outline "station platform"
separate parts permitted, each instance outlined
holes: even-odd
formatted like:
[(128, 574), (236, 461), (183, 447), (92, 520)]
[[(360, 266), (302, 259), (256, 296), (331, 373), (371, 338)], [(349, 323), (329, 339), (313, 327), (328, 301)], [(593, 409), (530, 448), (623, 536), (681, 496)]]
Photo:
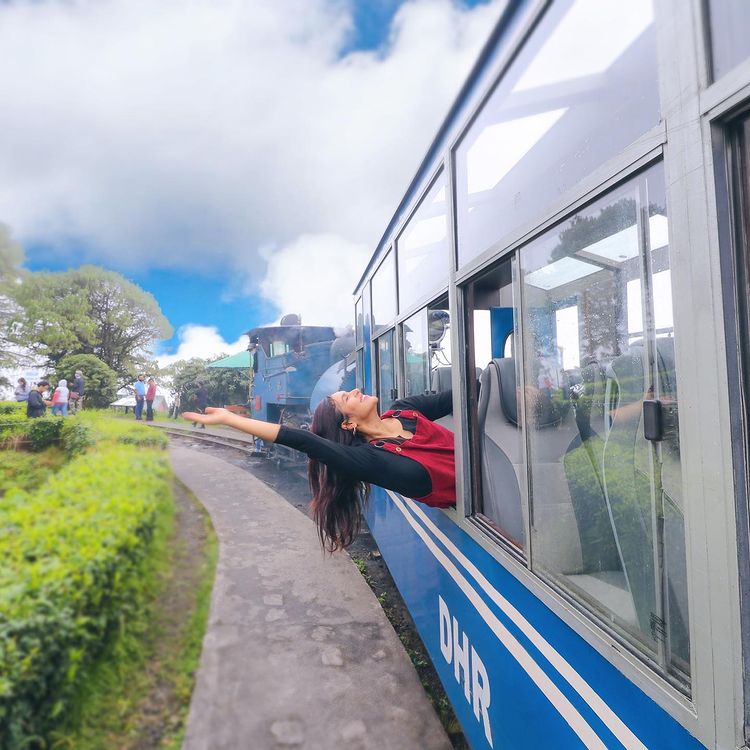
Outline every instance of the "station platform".
[(313, 523), (260, 480), (223, 460), (190, 448), (170, 448), (175, 475), (186, 484), (208, 510), (219, 539), (219, 558), (209, 618), (182, 750), (263, 750), (277, 748), (376, 750), (450, 750), (451, 745), (398, 638), (368, 585), (347, 554), (323, 556)]

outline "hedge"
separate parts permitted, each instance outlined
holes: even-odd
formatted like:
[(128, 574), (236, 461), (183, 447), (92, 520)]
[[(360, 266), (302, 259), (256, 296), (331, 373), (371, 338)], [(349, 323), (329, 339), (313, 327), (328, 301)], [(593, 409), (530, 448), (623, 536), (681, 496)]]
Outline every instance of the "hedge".
[(160, 507), (170, 502), (170, 471), (166, 453), (126, 446), (111, 446), (72, 461), (33, 494), (14, 489), (0, 500), (0, 748), (44, 747), (44, 737), (70, 706), (81, 669), (90, 664), (122, 622), (141, 607), (139, 566), (146, 558)]
[(12, 414), (25, 414), (27, 405), (26, 402), (4, 401), (0, 401), (0, 421), (2, 420), (2, 416)]

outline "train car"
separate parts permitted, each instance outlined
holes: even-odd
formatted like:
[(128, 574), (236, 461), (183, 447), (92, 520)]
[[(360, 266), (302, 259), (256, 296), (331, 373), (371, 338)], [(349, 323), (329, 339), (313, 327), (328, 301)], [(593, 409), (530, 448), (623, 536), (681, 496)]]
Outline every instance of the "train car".
[(405, 395), (452, 387), (457, 476), (456, 509), (435, 510), (392, 492), (373, 488), (367, 521), (428, 649), (472, 748), (731, 749), (749, 746), (748, 404), (750, 400), (750, 5), (740, 0), (558, 0), (510, 1), (404, 195), (354, 292), (357, 386), (379, 397), (381, 409)]
[[(354, 338), (346, 333), (340, 337), (332, 326), (304, 326), (297, 315), (285, 315), (278, 326), (257, 327), (248, 331), (252, 376), (249, 403), (251, 416), (258, 419), (296, 427), (308, 428), (311, 417), (311, 402), (320, 386), (332, 385), (344, 387), (354, 380), (353, 364), (347, 368), (346, 359), (353, 348)], [(283, 446), (268, 446), (275, 457), (298, 461), (299, 455)]]

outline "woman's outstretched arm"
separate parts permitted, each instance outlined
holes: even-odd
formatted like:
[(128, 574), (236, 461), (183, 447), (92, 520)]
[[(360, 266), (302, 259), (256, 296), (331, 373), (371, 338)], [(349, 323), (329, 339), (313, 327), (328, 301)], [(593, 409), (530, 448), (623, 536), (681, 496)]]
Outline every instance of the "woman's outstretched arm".
[(280, 425), (254, 419), (239, 416), (223, 408), (207, 407), (205, 414), (186, 412), (181, 415), (189, 421), (196, 422), (206, 425), (226, 425), (239, 430), (268, 442), (275, 442), (278, 436)]

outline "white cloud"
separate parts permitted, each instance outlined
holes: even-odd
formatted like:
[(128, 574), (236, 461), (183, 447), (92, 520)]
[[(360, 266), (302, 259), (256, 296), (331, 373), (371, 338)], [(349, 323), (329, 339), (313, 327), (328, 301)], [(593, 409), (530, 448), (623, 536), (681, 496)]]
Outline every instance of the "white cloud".
[(284, 313), (299, 313), (305, 325), (333, 325), (344, 326), (353, 322), (353, 310), (352, 291), (363, 271), (370, 252), (366, 245), (350, 243), (335, 235), (303, 235), (290, 244), (275, 252), (269, 257), (266, 277), (261, 284), (261, 294), (270, 300)]
[(221, 354), (233, 354), (247, 349), (248, 339), (242, 335), (236, 342), (226, 342), (215, 326), (207, 326), (195, 324), (188, 324), (180, 328), (177, 333), (179, 344), (175, 354), (157, 354), (157, 360), (160, 367), (166, 367), (178, 361), (194, 358), (200, 358), (209, 359), (214, 358)]
[[(293, 248), (315, 236), (338, 235), (338, 244), (374, 244), (412, 176), (451, 101), (499, 13), (500, 1), (468, 10), (448, 0), (411, 0), (398, 9), (385, 49), (341, 55), (353, 23), (348, 0), (78, 0), (70, 2), (19, 0), (0, 4), (0, 102), (4, 132), (0, 144), (0, 215), (22, 241), (55, 244), (68, 254), (64, 240), (87, 244), (93, 261), (126, 269), (142, 266), (216, 268), (257, 281), (264, 277), (265, 261), (260, 248)], [(286, 294), (273, 286), (274, 268), (262, 287), (274, 298)]]

